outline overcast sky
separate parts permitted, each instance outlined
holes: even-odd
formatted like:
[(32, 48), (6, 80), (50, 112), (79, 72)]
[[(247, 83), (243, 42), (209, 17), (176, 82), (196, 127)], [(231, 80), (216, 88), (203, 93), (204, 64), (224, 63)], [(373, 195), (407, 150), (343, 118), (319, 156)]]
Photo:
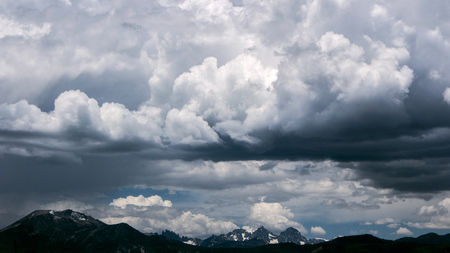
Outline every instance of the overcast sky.
[(158, 0), (2, 0), (0, 4), (0, 227), (4, 227), (36, 209), (73, 209), (110, 223), (126, 222), (145, 233), (169, 229), (183, 235), (203, 238), (238, 228), (254, 229), (262, 225), (277, 233), (289, 227), (296, 227), (308, 238), (370, 233), (382, 238), (394, 239), (405, 236), (418, 236), (432, 231), (442, 235), (450, 232), (450, 6), (447, 0), (303, 0)]

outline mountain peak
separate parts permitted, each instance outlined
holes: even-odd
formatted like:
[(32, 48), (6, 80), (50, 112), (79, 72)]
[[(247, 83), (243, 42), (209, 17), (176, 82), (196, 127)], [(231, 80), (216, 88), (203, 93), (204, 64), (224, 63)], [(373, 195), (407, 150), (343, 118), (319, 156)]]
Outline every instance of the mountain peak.
[(301, 245), (306, 244), (308, 241), (296, 228), (290, 227), (285, 230), (286, 231), (281, 232), (277, 239), (278, 239), (279, 243), (286, 243), (290, 242)]
[(14, 252), (15, 249), (19, 249), (19, 252), (53, 252), (54, 250), (68, 252), (134, 252), (136, 249), (153, 248), (153, 252), (166, 252), (167, 245), (178, 246), (170, 243), (162, 237), (156, 236), (148, 236), (143, 234), (126, 223), (121, 223), (113, 225), (108, 225), (87, 215), (69, 209), (64, 211), (44, 210), (38, 210), (33, 212), (6, 228), (0, 231), (0, 252)]
[(258, 233), (256, 234), (261, 233), (271, 233), (270, 231), (263, 226), (261, 226), (253, 232), (253, 234)]
[(60, 233), (59, 230), (64, 231), (69, 231), (73, 229), (77, 229), (82, 227), (89, 228), (99, 228), (107, 225), (106, 224), (98, 220), (84, 214), (67, 209), (62, 211), (46, 210), (37, 210), (31, 213), (18, 221), (0, 231), (5, 231), (9, 229), (21, 226), (23, 227), (27, 227), (36, 231), (36, 233)]

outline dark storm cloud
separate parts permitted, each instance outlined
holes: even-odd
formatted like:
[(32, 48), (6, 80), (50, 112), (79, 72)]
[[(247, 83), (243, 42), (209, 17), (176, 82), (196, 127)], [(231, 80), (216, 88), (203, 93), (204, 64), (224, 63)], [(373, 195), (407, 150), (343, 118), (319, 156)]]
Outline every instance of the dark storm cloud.
[(450, 174), (449, 159), (426, 159), (422, 160), (402, 160), (387, 162), (361, 162), (356, 168), (358, 177), (370, 179), (370, 185), (379, 188), (384, 188), (393, 189), (401, 193), (434, 193), (448, 190), (448, 180), (450, 180)]
[(248, 166), (239, 162), (232, 162), (225, 164), (216, 164), (212, 162), (195, 161), (187, 162), (176, 160), (156, 161), (152, 159), (143, 159), (137, 155), (117, 153), (113, 156), (93, 153), (89, 155), (69, 156), (64, 153), (57, 153), (53, 152), (34, 155), (25, 156), (21, 154), (2, 154), (1, 182), (0, 191), (5, 194), (12, 194), (32, 192), (33, 194), (56, 195), (89, 195), (93, 192), (97, 193), (122, 187), (132, 187), (138, 185), (145, 187), (171, 187), (189, 189), (203, 189), (215, 191), (261, 184), (271, 181), (280, 181), (286, 176), (281, 174), (275, 174), (269, 171), (259, 171), (259, 165)]
[(277, 163), (273, 162), (270, 162), (266, 163), (260, 166), (260, 170), (264, 171), (265, 170), (270, 170), (277, 166)]

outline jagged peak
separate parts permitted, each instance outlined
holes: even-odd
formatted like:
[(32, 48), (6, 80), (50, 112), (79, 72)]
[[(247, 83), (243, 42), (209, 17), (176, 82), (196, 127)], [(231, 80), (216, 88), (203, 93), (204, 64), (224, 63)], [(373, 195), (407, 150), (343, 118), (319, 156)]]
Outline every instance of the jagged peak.
[(285, 234), (290, 234), (294, 233), (292, 234), (302, 235), (300, 231), (297, 229), (293, 227), (288, 227), (288, 228), (280, 233), (280, 235)]
[(261, 225), (259, 228), (254, 231), (254, 233), (257, 232), (262, 231), (266, 232), (266, 231), (270, 233), (271, 233), (268, 229)]
[(181, 241), (181, 239), (180, 235), (170, 230), (166, 230), (168, 229), (164, 230), (163, 230), (161, 234), (163, 236), (167, 239), (172, 240)]
[(239, 229), (234, 229), (234, 230), (228, 233), (228, 234), (241, 233), (250, 233), (248, 231), (242, 228), (237, 228)]

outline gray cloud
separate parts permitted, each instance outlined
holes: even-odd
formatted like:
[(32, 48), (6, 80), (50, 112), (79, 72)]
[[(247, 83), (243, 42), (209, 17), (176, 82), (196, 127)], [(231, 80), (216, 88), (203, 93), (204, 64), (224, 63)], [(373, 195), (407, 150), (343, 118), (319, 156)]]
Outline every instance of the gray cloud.
[(362, 203), (352, 202), (348, 202), (343, 199), (331, 199), (327, 201), (325, 201), (321, 204), (325, 205), (329, 205), (334, 206), (340, 209), (360, 210), (365, 210), (378, 209), (381, 207), (377, 204), (370, 201), (371, 200), (360, 202)]
[(277, 163), (273, 162), (268, 162), (260, 166), (260, 170), (264, 171), (265, 170), (270, 170), (277, 166)]
[(435, 193), (447, 190), (447, 181), (449, 178), (450, 172), (447, 159), (433, 159), (429, 160), (403, 160), (388, 162), (364, 162), (359, 164), (356, 169), (358, 177), (370, 179), (370, 184), (376, 187), (393, 189), (405, 193)]

